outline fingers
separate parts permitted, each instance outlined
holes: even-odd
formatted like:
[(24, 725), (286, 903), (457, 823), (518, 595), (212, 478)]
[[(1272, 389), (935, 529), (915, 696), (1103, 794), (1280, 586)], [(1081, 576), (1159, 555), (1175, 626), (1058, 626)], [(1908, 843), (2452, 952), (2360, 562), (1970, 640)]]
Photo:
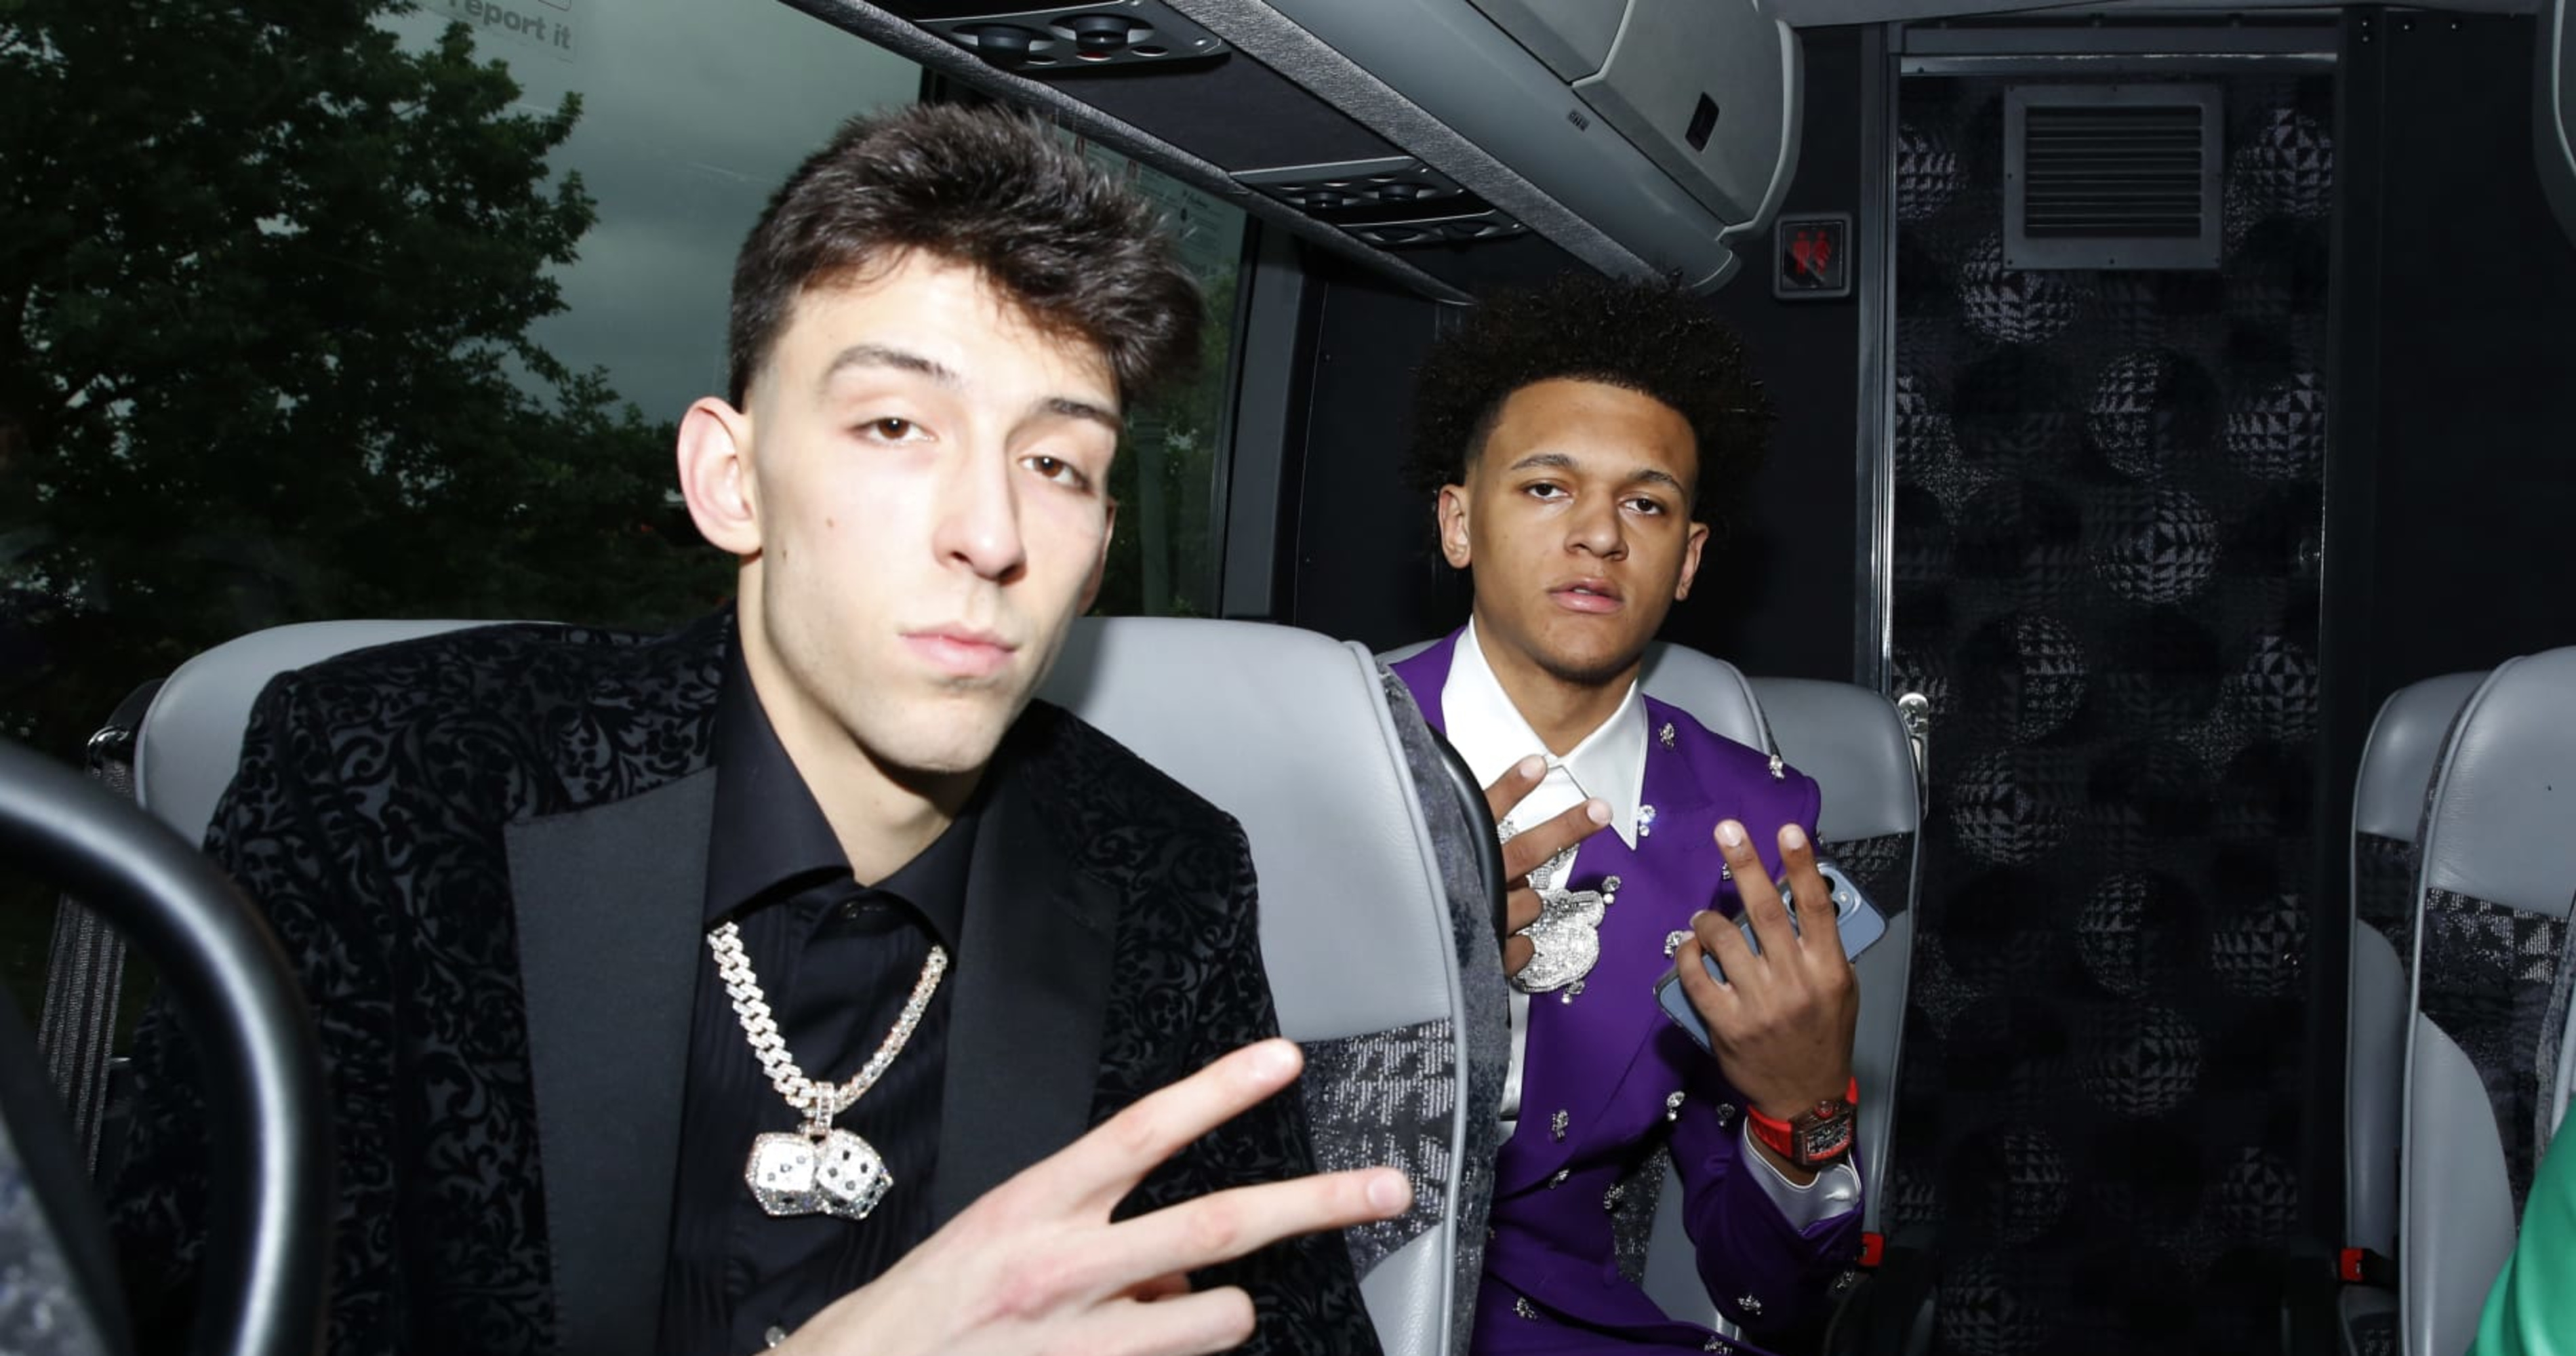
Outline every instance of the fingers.
[(1831, 884), (1818, 868), (1812, 844), (1799, 824), (1783, 824), (1778, 832), (1779, 848), (1797, 916), (1800, 949), (1838, 962), (1844, 960)]
[(1528, 937), (1512, 936), (1505, 940), (1502, 955), (1503, 965), (1507, 976), (1516, 975), (1534, 959), (1534, 944)]
[(1192, 1288), (1186, 1273), (1174, 1272), (1153, 1278), (1132, 1288), (1125, 1297), (1142, 1302), (1152, 1302), (1191, 1292)]
[[(1298, 1047), (1282, 1038), (1247, 1045), (1220, 1058), (1197, 1073), (1141, 1098), (1073, 1143), (1021, 1174), (1020, 1190), (1037, 1198), (1025, 1204), (1035, 1210), (1089, 1210), (1104, 1215), (1159, 1163), (1203, 1134), (1285, 1088), (1303, 1066)], [(1148, 1275), (1176, 1269), (1166, 1266)]]
[[(1728, 864), (1742, 904), (1744, 919), (1752, 925), (1756, 940), (1765, 957), (1793, 955), (1798, 942), (1786, 906), (1740, 823), (1732, 819), (1723, 819), (1715, 827), (1715, 838)], [(1739, 974), (1728, 954), (1712, 945), (1730, 976)]]
[(1185, 1273), (1237, 1258), (1284, 1238), (1386, 1219), (1401, 1213), (1411, 1201), (1410, 1188), (1402, 1174), (1388, 1168), (1370, 1168), (1235, 1188), (1188, 1200), (1110, 1227), (1087, 1264), (1097, 1266), (1111, 1289), (1122, 1287), (1126, 1277)]
[(1611, 809), (1606, 801), (1594, 798), (1573, 806), (1535, 827), (1523, 831), (1502, 843), (1505, 878), (1510, 881), (1519, 881), (1550, 858), (1607, 825)]
[[(1724, 1025), (1723, 1015), (1738, 1000), (1729, 984), (1721, 984), (1710, 976), (1704, 963), (1708, 950), (1695, 934), (1681, 944), (1675, 955), (1679, 983), (1709, 1032), (1712, 1049), (1720, 1040)], [(1705, 911), (1693, 919), (1694, 933), (1702, 919), (1714, 919), (1726, 933), (1735, 934), (1735, 926), (1713, 911)], [(1738, 973), (1722, 956), (1718, 964), (1731, 975)], [(1737, 946), (1742, 947), (1741, 934), (1737, 934)]]
[(1507, 770), (1492, 784), (1484, 790), (1490, 814), (1498, 824), (1544, 779), (1545, 761), (1534, 754), (1524, 758)]
[(1059, 1350), (1093, 1356), (1193, 1356), (1230, 1350), (1252, 1338), (1256, 1311), (1247, 1293), (1239, 1287), (1223, 1287), (1174, 1297), (1110, 1304), (1090, 1314), (1079, 1332), (1070, 1335)]

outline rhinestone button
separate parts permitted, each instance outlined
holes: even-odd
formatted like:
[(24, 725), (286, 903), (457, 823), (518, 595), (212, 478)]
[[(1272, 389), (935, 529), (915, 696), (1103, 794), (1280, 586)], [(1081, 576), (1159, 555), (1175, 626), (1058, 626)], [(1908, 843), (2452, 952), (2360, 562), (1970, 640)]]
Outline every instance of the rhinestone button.
[(1716, 1109), (1716, 1116), (1721, 1127), (1730, 1125), (1738, 1113), (1737, 1107), (1730, 1103), (1720, 1103)]
[(1682, 1106), (1686, 1098), (1686, 1092), (1677, 1090), (1668, 1095), (1665, 1101), (1665, 1114), (1668, 1121), (1677, 1120)]
[(1570, 1178), (1570, 1169), (1559, 1169), (1551, 1178), (1549, 1182), (1550, 1189), (1560, 1186)]
[(1679, 948), (1691, 935), (1687, 930), (1676, 930), (1669, 933), (1664, 941), (1663, 954), (1668, 959), (1674, 956)]
[(1762, 1302), (1754, 1295), (1748, 1293), (1737, 1298), (1737, 1307), (1748, 1317), (1758, 1317), (1763, 1311)]
[(763, 1338), (766, 1347), (775, 1348), (781, 1345), (786, 1339), (788, 1335), (785, 1329), (778, 1325), (771, 1325), (764, 1331)]
[(1565, 1137), (1570, 1121), (1569, 1112), (1560, 1108), (1551, 1115), (1549, 1126), (1552, 1139), (1562, 1141)]
[(1539, 1316), (1537, 1311), (1526, 1297), (1514, 1297), (1513, 1310), (1518, 1317), (1525, 1319), (1535, 1319)]

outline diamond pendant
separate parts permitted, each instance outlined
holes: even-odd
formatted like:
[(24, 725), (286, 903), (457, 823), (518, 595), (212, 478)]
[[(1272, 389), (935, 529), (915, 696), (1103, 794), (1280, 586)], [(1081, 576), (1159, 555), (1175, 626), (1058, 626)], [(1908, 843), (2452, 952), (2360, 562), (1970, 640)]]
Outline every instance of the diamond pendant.
[(745, 1181), (764, 1211), (775, 1218), (820, 1213), (854, 1220), (864, 1220), (891, 1187), (891, 1177), (880, 1154), (864, 1138), (847, 1130), (810, 1126), (800, 1131), (763, 1133), (756, 1138), (746, 1164)]
[(1547, 993), (1580, 982), (1598, 962), (1600, 951), (1598, 929), (1605, 916), (1606, 900), (1599, 891), (1564, 891), (1541, 888), (1541, 916), (1520, 931), (1533, 942), (1533, 958), (1510, 981), (1524, 993)]

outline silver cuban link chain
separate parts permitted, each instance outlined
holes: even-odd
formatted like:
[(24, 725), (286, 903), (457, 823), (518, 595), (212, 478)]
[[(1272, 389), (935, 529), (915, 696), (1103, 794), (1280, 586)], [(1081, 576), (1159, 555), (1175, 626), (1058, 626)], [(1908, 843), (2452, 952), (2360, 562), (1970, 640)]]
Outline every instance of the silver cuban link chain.
[(877, 1083), (914, 1033), (949, 963), (945, 949), (934, 944), (896, 1024), (863, 1068), (838, 1086), (807, 1077), (789, 1053), (732, 921), (708, 933), (709, 947), (748, 1042), (777, 1092), (806, 1119), (796, 1132), (758, 1135), (746, 1163), (745, 1181), (764, 1210), (773, 1217), (821, 1213), (857, 1220), (865, 1218), (893, 1184), (883, 1158), (862, 1136), (832, 1127), (831, 1121)]

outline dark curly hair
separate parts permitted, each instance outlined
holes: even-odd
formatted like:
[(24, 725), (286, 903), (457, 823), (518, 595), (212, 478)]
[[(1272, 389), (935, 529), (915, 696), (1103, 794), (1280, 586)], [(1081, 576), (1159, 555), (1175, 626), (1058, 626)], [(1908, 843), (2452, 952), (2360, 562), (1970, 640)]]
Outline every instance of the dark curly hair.
[(1704, 306), (1671, 284), (1620, 282), (1587, 273), (1567, 275), (1538, 290), (1501, 295), (1472, 311), (1463, 327), (1439, 340), (1418, 371), (1407, 481), (1425, 496), (1464, 481), (1512, 392), (1541, 381), (1563, 378), (1596, 382), (1645, 394), (1681, 414), (1694, 433), (1699, 468), (1693, 487), (1740, 482), (1759, 467), (1772, 414), (1737, 337)]
[(851, 120), (778, 189), (741, 250), (734, 274), (729, 328), (729, 399), (740, 406), (803, 290), (859, 277), (914, 250), (976, 268), (1045, 332), (1095, 344), (1109, 360), (1123, 403), (1185, 379), (1198, 358), (1202, 307), (1197, 284), (1181, 263), (1163, 218), (1146, 200), (1084, 158), (1031, 116), (994, 109), (930, 103)]

